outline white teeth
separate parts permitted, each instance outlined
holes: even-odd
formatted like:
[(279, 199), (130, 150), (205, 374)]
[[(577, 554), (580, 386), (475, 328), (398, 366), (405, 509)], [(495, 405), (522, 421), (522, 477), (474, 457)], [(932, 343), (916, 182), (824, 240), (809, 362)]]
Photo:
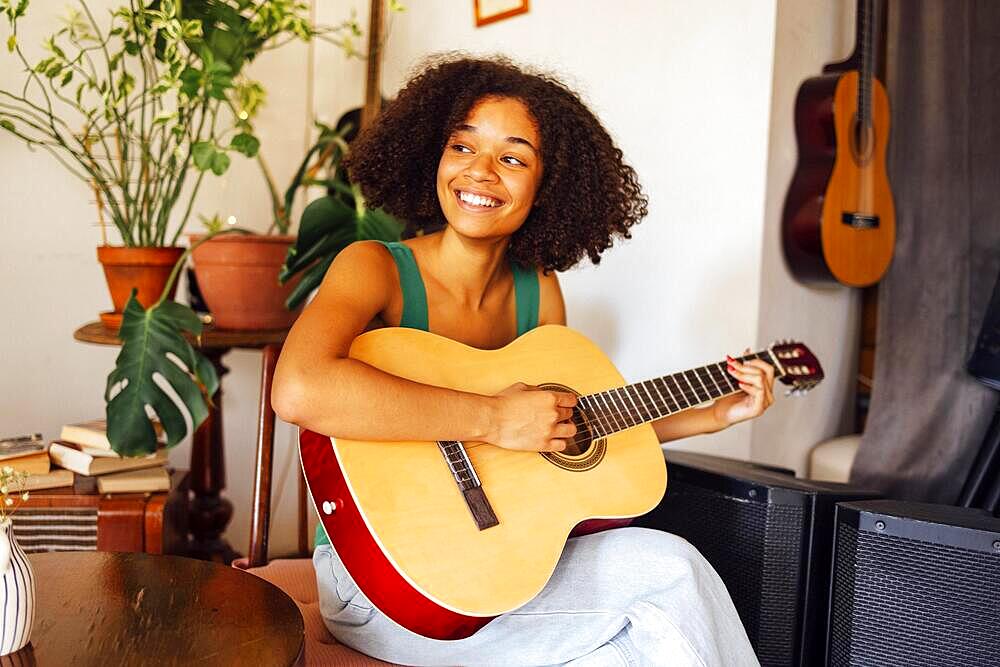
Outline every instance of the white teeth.
[(459, 191), (459, 197), (461, 200), (478, 206), (493, 207), (499, 206), (499, 202), (491, 198), (484, 197), (470, 193)]

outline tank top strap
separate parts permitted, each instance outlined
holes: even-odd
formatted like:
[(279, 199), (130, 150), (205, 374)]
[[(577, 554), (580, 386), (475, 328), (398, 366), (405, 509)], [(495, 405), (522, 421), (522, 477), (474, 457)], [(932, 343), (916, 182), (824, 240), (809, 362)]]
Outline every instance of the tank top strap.
[(538, 326), (539, 316), (539, 283), (536, 269), (524, 267), (511, 261), (511, 268), (513, 273), (516, 305), (517, 329), (517, 335), (519, 336)]
[(425, 286), (411, 249), (402, 242), (390, 242), (380, 241), (391, 253), (397, 267), (403, 299), (403, 310), (399, 326), (429, 331), (428, 306)]

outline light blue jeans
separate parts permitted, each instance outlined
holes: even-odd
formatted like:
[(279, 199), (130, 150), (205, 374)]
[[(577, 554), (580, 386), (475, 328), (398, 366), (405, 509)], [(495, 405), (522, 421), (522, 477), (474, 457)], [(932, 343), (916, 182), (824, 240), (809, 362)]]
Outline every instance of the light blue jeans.
[(738, 667), (759, 665), (726, 587), (709, 563), (686, 540), (668, 533), (642, 528), (622, 528), (570, 539), (550, 581), (537, 597), (517, 610), (498, 617), (469, 638), (452, 641), (428, 639), (403, 628), (378, 611), (359, 590), (330, 545), (318, 546), (314, 553), (321, 613), (328, 628), (338, 641), (376, 658), (407, 665), (492, 665), (513, 666), (569, 664), (578, 667), (624, 665), (717, 666)]

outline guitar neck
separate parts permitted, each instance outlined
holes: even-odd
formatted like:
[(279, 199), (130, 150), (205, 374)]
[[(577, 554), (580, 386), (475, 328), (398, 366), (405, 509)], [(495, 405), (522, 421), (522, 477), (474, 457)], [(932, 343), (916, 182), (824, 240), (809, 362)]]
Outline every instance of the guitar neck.
[[(741, 391), (737, 381), (728, 373), (724, 360), (711, 364), (580, 397), (577, 402), (596, 434), (602, 437), (662, 418)], [(768, 349), (737, 358), (742, 362), (760, 358), (774, 366), (776, 379), (784, 374), (783, 367)]]
[(857, 39), (860, 49), (860, 61), (858, 87), (858, 121), (864, 127), (871, 127), (871, 91), (874, 68), (874, 60), (873, 39), (877, 17), (875, 11), (875, 5), (873, 0), (858, 0), (858, 30)]

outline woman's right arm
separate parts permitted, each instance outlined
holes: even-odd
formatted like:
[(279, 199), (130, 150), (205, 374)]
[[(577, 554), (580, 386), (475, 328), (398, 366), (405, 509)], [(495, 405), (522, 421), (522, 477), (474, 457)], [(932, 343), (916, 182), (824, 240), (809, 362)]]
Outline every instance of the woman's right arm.
[(572, 436), (576, 429), (568, 420), (576, 397), (561, 392), (537, 391), (524, 385), (515, 385), (492, 397), (422, 384), (392, 375), (347, 356), (352, 342), (387, 305), (397, 287), (395, 266), (389, 253), (377, 242), (361, 242), (350, 245), (337, 255), (312, 302), (302, 312), (287, 337), (276, 369), (271, 398), (276, 413), (282, 420), (319, 433), (358, 440), (452, 440), (489, 442), (506, 448), (539, 451), (561, 450), (566, 446), (563, 439)]

